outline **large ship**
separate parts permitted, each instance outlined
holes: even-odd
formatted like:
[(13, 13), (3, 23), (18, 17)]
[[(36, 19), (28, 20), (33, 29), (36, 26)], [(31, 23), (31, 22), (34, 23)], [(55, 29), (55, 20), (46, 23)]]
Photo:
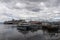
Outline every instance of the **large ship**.
[(35, 31), (39, 29), (41, 29), (39, 22), (37, 25), (37, 22), (32, 23), (34, 22), (33, 21), (31, 22), (22, 22), (18, 23), (17, 28), (18, 30), (25, 31)]
[(28, 23), (20, 23), (17, 25), (17, 29), (24, 31), (26, 31), (30, 30), (30, 24)]

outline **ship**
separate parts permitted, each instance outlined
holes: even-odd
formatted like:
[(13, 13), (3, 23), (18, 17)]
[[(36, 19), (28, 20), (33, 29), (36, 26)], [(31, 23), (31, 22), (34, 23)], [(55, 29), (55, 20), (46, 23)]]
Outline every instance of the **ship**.
[(33, 24), (33, 20), (32, 22), (22, 22), (18, 23), (17, 28), (18, 30), (25, 31), (38, 31), (36, 30), (41, 29), (40, 25), (38, 24), (36, 23), (38, 22), (34, 22)]

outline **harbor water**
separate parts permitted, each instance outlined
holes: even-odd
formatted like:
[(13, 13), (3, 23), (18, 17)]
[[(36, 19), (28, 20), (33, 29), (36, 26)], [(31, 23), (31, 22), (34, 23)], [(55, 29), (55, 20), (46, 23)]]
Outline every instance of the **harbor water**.
[(29, 31), (22, 31), (18, 30), (16, 25), (10, 25), (0, 24), (0, 40), (60, 40), (60, 33), (57, 34), (56, 32), (57, 36), (56, 35), (52, 36), (51, 36), (46, 32), (45, 31), (45, 35), (42, 30), (32, 31), (33, 32)]

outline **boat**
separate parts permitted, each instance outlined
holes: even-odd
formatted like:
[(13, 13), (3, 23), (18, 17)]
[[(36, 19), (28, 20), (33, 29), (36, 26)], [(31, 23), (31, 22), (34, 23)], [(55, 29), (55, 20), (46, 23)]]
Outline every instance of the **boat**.
[(30, 24), (26, 22), (22, 22), (21, 24), (21, 22), (17, 25), (17, 29), (20, 30), (25, 31), (29, 31), (30, 29)]
[(20, 22), (19, 24), (18, 22), (17, 28), (18, 30), (27, 31), (36, 31), (40, 29), (40, 25), (34, 24), (27, 22)]

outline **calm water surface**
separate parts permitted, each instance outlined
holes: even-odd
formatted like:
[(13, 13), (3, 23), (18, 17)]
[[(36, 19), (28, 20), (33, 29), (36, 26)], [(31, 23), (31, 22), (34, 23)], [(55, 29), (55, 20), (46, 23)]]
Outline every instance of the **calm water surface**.
[(42, 30), (34, 31), (36, 32), (27, 31), (21, 32), (23, 31), (17, 30), (17, 26), (13, 25), (8, 25), (0, 24), (0, 40), (59, 40), (60, 39), (60, 35), (58, 33), (58, 36), (56, 36), (50, 37), (47, 32), (44, 36), (43, 34), (43, 31)]

